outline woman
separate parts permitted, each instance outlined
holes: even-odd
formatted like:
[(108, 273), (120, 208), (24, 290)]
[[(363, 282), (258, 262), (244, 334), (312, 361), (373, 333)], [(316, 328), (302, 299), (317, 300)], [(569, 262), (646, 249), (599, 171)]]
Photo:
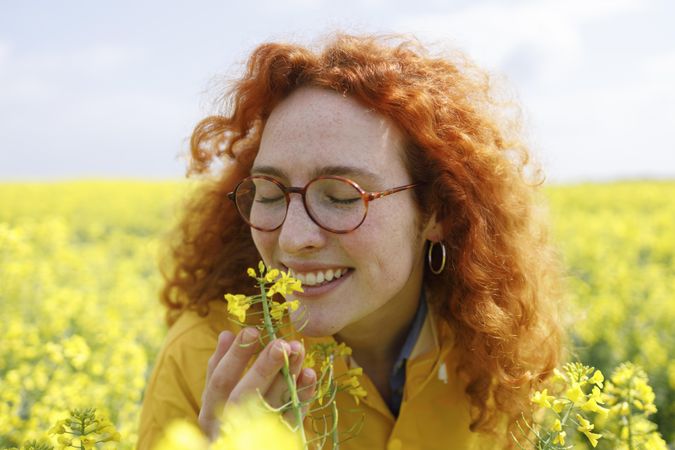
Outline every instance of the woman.
[[(356, 438), (343, 443), (342, 448), (496, 448), (509, 446), (508, 430), (528, 407), (529, 392), (557, 366), (561, 337), (556, 314), (556, 262), (536, 206), (535, 182), (517, 121), (508, 117), (513, 105), (494, 98), (489, 77), (462, 57), (434, 58), (413, 42), (392, 38), (337, 35), (318, 51), (296, 45), (263, 44), (250, 57), (246, 73), (225, 97), (221, 113), (201, 121), (191, 138), (191, 171), (208, 177), (189, 205), (175, 241), (162, 298), (168, 309), (169, 332), (147, 389), (141, 420), (139, 448), (148, 448), (172, 418), (189, 418), (213, 436), (219, 407), (257, 389), (274, 405), (284, 387), (279, 372), (286, 351), (304, 397), (311, 394), (317, 377), (312, 369), (301, 369), (305, 343), (325, 336), (352, 347), (352, 358), (344, 364), (364, 368), (362, 384), (367, 393), (360, 407), (364, 426)], [(251, 282), (244, 271), (261, 259), (269, 266), (291, 271), (304, 282), (304, 293), (297, 295), (309, 319), (300, 337), (270, 343), (265, 349), (241, 344), (257, 340), (255, 329), (238, 330), (229, 322), (222, 298), (225, 293), (251, 293)], [(262, 215), (250, 212), (253, 205), (240, 193), (253, 186), (282, 202), (281, 213)], [(338, 398), (341, 427), (353, 426), (348, 399)], [(225, 166), (208, 172), (219, 159)], [(324, 208), (324, 196), (333, 202)]]

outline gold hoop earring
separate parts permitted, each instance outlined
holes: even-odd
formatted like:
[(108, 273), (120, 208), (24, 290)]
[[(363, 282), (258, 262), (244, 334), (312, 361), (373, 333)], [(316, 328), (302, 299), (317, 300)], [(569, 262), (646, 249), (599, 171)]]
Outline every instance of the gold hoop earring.
[[(444, 270), (446, 263), (446, 248), (443, 242), (440, 241), (436, 242), (430, 242), (427, 258), (429, 268), (433, 274), (438, 275)], [(434, 269), (432, 261), (432, 257), (433, 249), (435, 245), (440, 245), (442, 253), (442, 258), (440, 268)]]

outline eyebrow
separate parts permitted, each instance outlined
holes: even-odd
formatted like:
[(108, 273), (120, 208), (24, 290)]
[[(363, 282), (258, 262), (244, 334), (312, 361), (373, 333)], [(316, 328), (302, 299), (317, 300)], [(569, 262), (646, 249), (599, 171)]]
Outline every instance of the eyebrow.
[[(382, 178), (377, 174), (366, 169), (352, 166), (338, 165), (331, 166), (324, 166), (313, 170), (310, 177), (311, 179), (321, 176), (342, 176), (350, 178), (354, 177), (379, 184), (382, 182)], [(273, 166), (266, 166), (254, 166), (251, 170), (251, 174), (259, 174), (273, 176), (286, 180), (288, 180), (288, 174), (284, 171)]]

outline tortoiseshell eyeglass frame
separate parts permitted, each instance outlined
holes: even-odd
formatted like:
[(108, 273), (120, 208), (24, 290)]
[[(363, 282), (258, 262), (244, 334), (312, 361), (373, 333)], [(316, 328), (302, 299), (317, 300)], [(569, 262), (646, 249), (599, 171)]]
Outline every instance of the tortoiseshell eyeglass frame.
[[(367, 215), (369, 203), (377, 199), (422, 185), (422, 183), (414, 183), (392, 188), (382, 191), (370, 192), (363, 189), (355, 182), (348, 178), (334, 175), (320, 176), (311, 180), (303, 187), (288, 187), (276, 179), (265, 175), (257, 175), (245, 178), (236, 185), (233, 191), (228, 193), (227, 196), (234, 204), (239, 214), (242, 218), (250, 227), (260, 231), (269, 232), (275, 231), (281, 227), (285, 221), (290, 203), (290, 194), (300, 194), (302, 198), (304, 209), (313, 222), (321, 228), (330, 232), (338, 234), (345, 234), (356, 230), (364, 221)], [(347, 183), (356, 189), (360, 194), (365, 207), (363, 216), (359, 222), (354, 227), (345, 230), (335, 229), (320, 223), (314, 216), (307, 205), (306, 196), (307, 189), (314, 183), (325, 179), (331, 179), (341, 181)], [(256, 179), (262, 179), (273, 183), (277, 185), (285, 195), (286, 207), (283, 218), (278, 226), (269, 229), (258, 227), (249, 222), (237, 203), (237, 191), (243, 183)]]

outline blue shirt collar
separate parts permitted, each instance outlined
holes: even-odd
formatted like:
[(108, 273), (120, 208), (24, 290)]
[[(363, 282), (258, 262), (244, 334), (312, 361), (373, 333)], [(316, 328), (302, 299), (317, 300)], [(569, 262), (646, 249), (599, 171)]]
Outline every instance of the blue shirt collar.
[(427, 315), (427, 307), (424, 289), (422, 289), (417, 310), (404, 344), (401, 349), (393, 367), (389, 382), (391, 390), (391, 396), (388, 407), (397, 418), (402, 400), (403, 388), (405, 384), (406, 378), (405, 368), (406, 362), (409, 358), (418, 339)]

